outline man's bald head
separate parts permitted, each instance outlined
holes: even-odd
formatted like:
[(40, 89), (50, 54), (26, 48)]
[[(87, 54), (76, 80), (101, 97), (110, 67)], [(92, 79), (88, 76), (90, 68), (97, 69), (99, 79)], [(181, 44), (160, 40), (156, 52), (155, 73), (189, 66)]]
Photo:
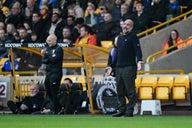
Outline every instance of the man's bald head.
[(128, 32), (132, 31), (134, 23), (131, 19), (128, 19), (123, 22), (121, 28), (122, 26), (122, 30), (124, 34), (128, 33)]
[(56, 35), (52, 34), (51, 34), (47, 37), (46, 41), (50, 48), (51, 47), (53, 46), (56, 45), (57, 41), (57, 39)]
[(131, 19), (127, 19), (126, 21), (125, 19), (125, 24), (127, 28), (127, 29), (132, 30), (133, 28), (134, 23), (133, 22)]

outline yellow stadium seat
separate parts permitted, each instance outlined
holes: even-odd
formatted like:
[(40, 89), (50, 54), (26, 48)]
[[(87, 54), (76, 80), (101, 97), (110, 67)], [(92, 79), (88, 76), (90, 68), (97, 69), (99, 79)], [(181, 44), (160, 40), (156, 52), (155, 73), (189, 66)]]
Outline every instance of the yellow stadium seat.
[(85, 76), (80, 76), (77, 78), (77, 82), (82, 84), (83, 88), (83, 91), (86, 90), (86, 85)]
[(5, 61), (6, 61), (10, 58), (4, 58), (0, 59), (0, 67), (2, 67), (4, 65)]
[(142, 77), (141, 76), (137, 76), (136, 80), (135, 78), (135, 85), (137, 94), (138, 93), (138, 89), (141, 83)]
[(175, 100), (184, 100), (186, 99), (186, 95), (189, 90), (190, 86), (190, 80), (188, 75), (177, 75), (179, 76), (175, 76), (175, 78), (172, 89), (172, 99)]
[(155, 90), (155, 98), (161, 100), (168, 100), (170, 99), (171, 89), (173, 85), (173, 83), (174, 77), (172, 76), (160, 76), (156, 87)]
[(114, 41), (101, 41), (101, 46), (105, 48), (110, 49), (110, 48), (114, 47), (113, 42)]
[(139, 87), (138, 93), (139, 95), (139, 99), (144, 100), (153, 99), (154, 97), (154, 90), (157, 83), (158, 77), (156, 76), (143, 76), (141, 83)]

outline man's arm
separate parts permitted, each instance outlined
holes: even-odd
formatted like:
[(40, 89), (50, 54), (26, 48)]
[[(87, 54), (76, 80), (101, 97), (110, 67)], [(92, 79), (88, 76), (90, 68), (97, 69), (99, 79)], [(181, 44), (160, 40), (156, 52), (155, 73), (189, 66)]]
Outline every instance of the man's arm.
[[(107, 71), (105, 71), (105, 75), (108, 76), (112, 73), (112, 69), (115, 67), (116, 59), (117, 59), (117, 55), (115, 55), (116, 57), (115, 56), (115, 61), (112, 62), (112, 57), (111, 56), (109, 52), (109, 55), (108, 66), (105, 70)], [(118, 46), (117, 45), (118, 35), (116, 38), (115, 36), (114, 44), (115, 46), (114, 47)], [(116, 48), (116, 53), (114, 54), (117, 54), (117, 50)], [(109, 60), (111, 63), (109, 65)], [(110, 60), (110, 59), (111, 59), (111, 60)]]
[(137, 36), (135, 35), (136, 36), (132, 39), (134, 39), (133, 44), (134, 42), (134, 48), (136, 52), (137, 62), (137, 70), (141, 70), (141, 66), (142, 68), (141, 64), (143, 63), (142, 58), (142, 50), (141, 49), (139, 40)]
[(58, 62), (63, 56), (63, 49), (61, 47), (57, 47), (52, 55), (50, 56), (49, 61), (53, 63), (56, 62)]

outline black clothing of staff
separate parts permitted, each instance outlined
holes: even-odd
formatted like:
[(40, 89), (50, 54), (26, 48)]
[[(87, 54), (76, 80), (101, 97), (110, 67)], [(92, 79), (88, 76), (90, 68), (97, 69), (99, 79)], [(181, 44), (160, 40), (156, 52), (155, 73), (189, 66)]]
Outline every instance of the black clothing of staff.
[[(11, 111), (15, 114), (31, 114), (31, 113), (36, 111), (40, 111), (41, 108), (43, 104), (44, 100), (44, 94), (40, 92), (38, 93), (34, 96), (26, 96), (21, 102), (15, 103), (12, 101), (11, 100), (7, 102), (7, 104)], [(26, 110), (21, 110), (20, 108), (21, 104), (25, 104), (28, 107), (30, 107)]]
[(42, 59), (42, 63), (46, 64), (46, 71), (45, 86), (47, 94), (47, 95), (53, 103), (54, 108), (53, 109), (54, 113), (57, 114), (60, 110), (59, 100), (57, 96), (58, 92), (59, 94), (59, 89), (60, 83), (62, 76), (62, 69), (63, 55), (63, 51), (61, 47), (57, 44), (56, 45), (51, 47), (47, 47), (46, 50), (45, 54)]
[[(119, 109), (120, 113), (115, 114), (112, 116), (123, 116), (121, 115), (129, 116), (133, 116), (134, 107), (137, 101), (137, 97), (135, 87), (135, 81), (137, 70), (136, 57), (137, 59), (137, 61), (142, 61), (142, 54), (139, 42), (139, 40), (134, 32), (130, 32), (125, 35), (120, 35), (117, 40), (116, 44), (117, 48), (117, 58), (115, 66), (116, 70), (116, 82), (118, 97), (120, 104)], [(127, 105), (125, 97), (127, 97), (129, 101)]]

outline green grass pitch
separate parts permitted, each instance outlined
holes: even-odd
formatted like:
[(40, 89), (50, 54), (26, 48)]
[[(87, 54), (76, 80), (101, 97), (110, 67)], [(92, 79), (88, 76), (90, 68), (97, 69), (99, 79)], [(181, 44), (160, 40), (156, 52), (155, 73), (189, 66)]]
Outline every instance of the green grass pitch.
[(142, 115), (144, 116), (137, 115), (131, 118), (123, 117), (112, 117), (109, 115), (95, 115), (89, 114), (91, 115), (0, 115), (0, 127), (3, 128), (191, 128), (192, 126), (192, 116), (160, 116)]

